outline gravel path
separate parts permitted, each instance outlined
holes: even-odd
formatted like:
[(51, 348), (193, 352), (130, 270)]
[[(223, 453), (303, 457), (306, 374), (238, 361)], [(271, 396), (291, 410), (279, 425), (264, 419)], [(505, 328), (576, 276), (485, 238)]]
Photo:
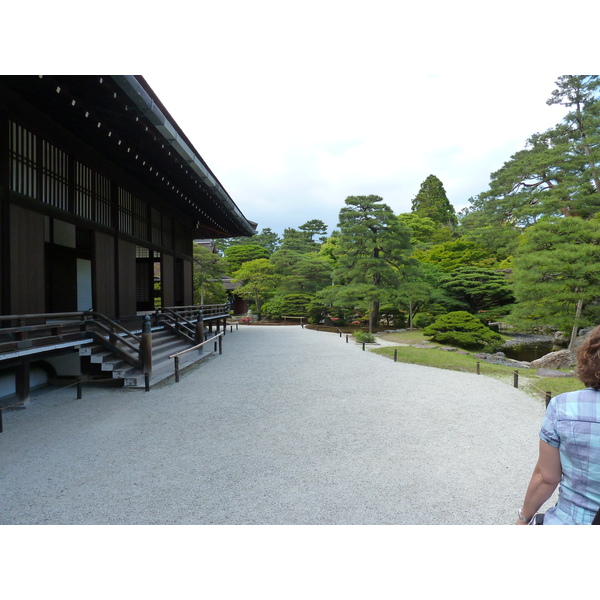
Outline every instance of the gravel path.
[(398, 363), (366, 351), (334, 334), (293, 327), (246, 326), (226, 335), (222, 354), (183, 374), (180, 383), (164, 383), (149, 392), (85, 388), (82, 400), (75, 400), (75, 390), (50, 393), (32, 401), (27, 410), (6, 412), (0, 442), (0, 524), (513, 524), (537, 456), (538, 432), (544, 412), (544, 404), (505, 383), (487, 377)]

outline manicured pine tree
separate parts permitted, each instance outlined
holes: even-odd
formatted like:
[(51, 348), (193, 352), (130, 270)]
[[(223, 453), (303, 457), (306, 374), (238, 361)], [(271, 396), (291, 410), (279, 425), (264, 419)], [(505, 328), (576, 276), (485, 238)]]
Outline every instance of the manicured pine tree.
[(375, 195), (367, 196), (351, 196), (345, 199), (346, 206), (340, 210), (339, 217), (338, 259), (333, 278), (343, 285), (339, 291), (347, 298), (354, 295), (356, 302), (365, 301), (370, 305), (370, 332), (376, 327), (379, 321), (379, 309), (381, 301), (385, 300), (397, 287), (399, 282), (398, 269), (403, 265), (409, 263), (411, 230), (399, 221), (389, 206), (383, 203), (383, 198)]

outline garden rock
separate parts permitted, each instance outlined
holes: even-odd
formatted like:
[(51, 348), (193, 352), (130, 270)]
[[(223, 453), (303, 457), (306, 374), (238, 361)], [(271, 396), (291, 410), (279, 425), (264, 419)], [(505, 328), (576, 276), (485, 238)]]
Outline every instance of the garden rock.
[(493, 354), (484, 353), (474, 354), (472, 356), (479, 359), (490, 363), (495, 364), (517, 368), (530, 368), (530, 363), (526, 361), (519, 361), (507, 358), (503, 352), (498, 352)]
[(552, 369), (541, 368), (537, 370), (537, 377), (544, 377), (548, 378), (555, 377), (571, 377), (575, 376), (574, 372), (560, 371)]
[(540, 358), (535, 360), (530, 363), (531, 368), (536, 369), (553, 369), (555, 370), (563, 368), (570, 368), (576, 364), (574, 356), (570, 350), (565, 349), (560, 351), (552, 352)]

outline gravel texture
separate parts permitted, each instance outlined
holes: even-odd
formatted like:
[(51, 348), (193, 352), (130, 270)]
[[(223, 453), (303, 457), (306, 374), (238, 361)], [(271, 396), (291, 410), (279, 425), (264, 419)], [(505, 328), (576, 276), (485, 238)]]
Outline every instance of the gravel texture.
[(32, 401), (26, 410), (4, 412), (4, 433), (0, 434), (0, 524), (513, 524), (537, 457), (538, 435), (545, 405), (506, 383), (482, 376), (398, 363), (372, 353), (334, 334), (293, 327), (242, 326), (224, 337), (223, 353), (184, 373), (179, 383), (165, 382), (150, 391), (84, 388), (83, 400), (76, 400), (75, 390), (54, 391)]

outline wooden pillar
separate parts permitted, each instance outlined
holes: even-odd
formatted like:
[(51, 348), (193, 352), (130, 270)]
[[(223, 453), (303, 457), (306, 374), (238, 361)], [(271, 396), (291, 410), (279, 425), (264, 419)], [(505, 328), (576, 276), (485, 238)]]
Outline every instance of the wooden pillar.
[(11, 314), (10, 267), (10, 185), (9, 174), (10, 170), (9, 163), (9, 120), (6, 112), (0, 104), (0, 314)]
[(16, 370), (15, 381), (16, 395), (19, 402), (24, 406), (28, 404), (30, 400), (30, 364), (29, 360), (24, 358), (22, 362), (17, 366)]
[(140, 355), (142, 362), (142, 368), (144, 373), (151, 374), (152, 372), (152, 343), (151, 320), (150, 315), (145, 315), (144, 320), (141, 338), (140, 351)]

